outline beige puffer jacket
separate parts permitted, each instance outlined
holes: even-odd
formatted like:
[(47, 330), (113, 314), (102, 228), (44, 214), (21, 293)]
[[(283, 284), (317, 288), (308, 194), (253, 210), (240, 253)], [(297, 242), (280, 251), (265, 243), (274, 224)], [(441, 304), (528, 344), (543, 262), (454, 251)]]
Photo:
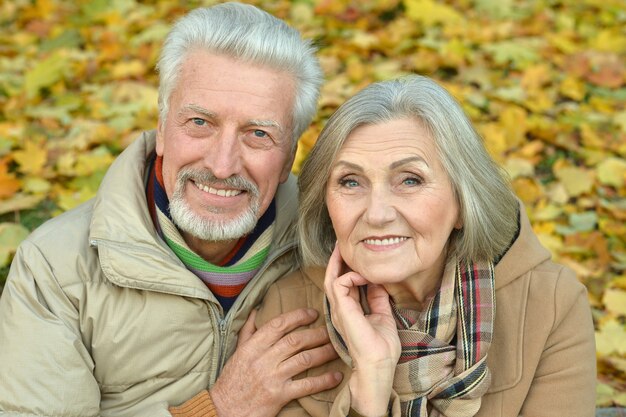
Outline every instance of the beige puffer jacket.
[(295, 245), (292, 226), (297, 206), (297, 192), (294, 177), (279, 187), (276, 199), (277, 219), (274, 242), (267, 261), (257, 275), (247, 286), (225, 318), (220, 305), (202, 281), (189, 271), (157, 235), (147, 208), (145, 194), (146, 158), (154, 150), (155, 132), (146, 132), (116, 159), (103, 181), (96, 197), (82, 206), (63, 214), (41, 226), (19, 247), (0, 301), (0, 416), (169, 416), (166, 406), (180, 404), (214, 383), (226, 360), (235, 349), (237, 332), (273, 282), (293, 269)]

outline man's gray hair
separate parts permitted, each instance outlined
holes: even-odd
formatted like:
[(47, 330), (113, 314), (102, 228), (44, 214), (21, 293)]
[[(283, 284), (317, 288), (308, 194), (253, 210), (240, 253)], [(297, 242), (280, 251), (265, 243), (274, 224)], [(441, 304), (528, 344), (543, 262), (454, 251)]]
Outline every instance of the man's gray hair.
[(519, 204), (506, 175), (486, 151), (482, 140), (456, 100), (443, 88), (429, 78), (415, 75), (399, 79), (375, 83), (367, 87), (343, 104), (329, 119), (303, 166), (299, 177), (300, 201), (298, 228), (302, 261), (308, 266), (325, 266), (334, 247), (336, 238), (325, 201), (325, 191), (330, 172), (337, 155), (350, 133), (360, 126), (380, 124), (399, 118), (411, 118), (423, 124), (428, 130), (434, 140), (439, 157), (452, 185), (458, 203), (463, 224), (462, 229), (453, 231), (450, 243), (450, 253), (467, 260), (493, 260), (508, 248), (517, 231), (517, 213)]
[(177, 21), (165, 40), (157, 66), (160, 78), (159, 89), (159, 113), (162, 124), (167, 119), (170, 96), (177, 83), (181, 68), (187, 54), (191, 51), (200, 50), (228, 56), (240, 60), (286, 72), (294, 77), (296, 88), (292, 118), (292, 137), (294, 149), (297, 140), (310, 124), (316, 112), (320, 87), (323, 80), (323, 74), (315, 55), (316, 49), (309, 40), (302, 39), (298, 31), (272, 15), (253, 6), (234, 2), (229, 2), (206, 8), (200, 8), (193, 10)]

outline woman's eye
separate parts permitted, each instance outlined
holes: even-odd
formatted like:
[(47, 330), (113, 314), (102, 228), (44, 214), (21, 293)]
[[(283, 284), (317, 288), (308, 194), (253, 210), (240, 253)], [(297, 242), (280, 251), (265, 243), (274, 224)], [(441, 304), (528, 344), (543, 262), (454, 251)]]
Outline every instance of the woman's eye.
[(408, 177), (403, 180), (403, 184), (405, 185), (412, 186), (418, 185), (422, 182), (420, 178), (414, 177)]
[(203, 119), (199, 118), (193, 118), (191, 119), (194, 124), (198, 126), (204, 126), (206, 123), (207, 122)]
[(357, 187), (359, 184), (356, 180), (352, 179), (341, 179), (339, 182), (340, 185), (344, 187), (351, 188)]

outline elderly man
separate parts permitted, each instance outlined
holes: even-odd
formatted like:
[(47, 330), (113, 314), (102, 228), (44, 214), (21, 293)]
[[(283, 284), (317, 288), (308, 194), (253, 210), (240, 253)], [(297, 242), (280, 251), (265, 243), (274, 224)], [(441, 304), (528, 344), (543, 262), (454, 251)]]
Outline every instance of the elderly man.
[(14, 416), (166, 416), (173, 415), (274, 416), (288, 401), (336, 386), (341, 378), (336, 372), (293, 380), (293, 376), (336, 357), (324, 329), (292, 330), (312, 322), (318, 313), (306, 309), (288, 313), (255, 330), (254, 311), (270, 284), (294, 268), (293, 222), (296, 208), (296, 188), (290, 174), (296, 142), (313, 117), (322, 77), (312, 46), (287, 24), (252, 6), (230, 3), (193, 11), (178, 22), (166, 39), (158, 65), (160, 78), (158, 130), (144, 133), (116, 159), (103, 181), (95, 199), (44, 224), (18, 248), (0, 304), (0, 414)]

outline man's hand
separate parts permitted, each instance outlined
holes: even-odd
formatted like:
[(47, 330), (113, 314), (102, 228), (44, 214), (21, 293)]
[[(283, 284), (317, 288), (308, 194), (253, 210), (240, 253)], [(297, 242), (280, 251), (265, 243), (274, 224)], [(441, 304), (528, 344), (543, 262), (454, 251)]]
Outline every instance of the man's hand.
[(254, 322), (256, 311), (253, 311), (240, 332), (238, 346), (232, 357), (227, 362), (220, 376), (210, 391), (212, 400), (220, 417), (254, 417), (275, 416), (289, 401), (305, 396), (329, 389), (338, 385), (342, 378), (342, 374), (338, 372), (329, 372), (319, 376), (292, 380), (293, 377), (308, 369), (318, 366), (336, 358), (337, 355), (329, 341), (327, 331), (324, 327), (294, 331), (298, 327), (310, 324), (317, 318), (318, 313), (311, 309), (298, 309), (276, 317), (256, 330)]

